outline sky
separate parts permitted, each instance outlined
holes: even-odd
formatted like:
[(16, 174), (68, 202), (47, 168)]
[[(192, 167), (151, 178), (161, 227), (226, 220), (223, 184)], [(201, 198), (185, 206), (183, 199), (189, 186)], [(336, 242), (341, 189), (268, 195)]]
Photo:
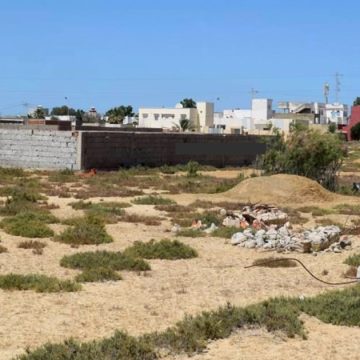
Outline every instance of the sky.
[(251, 89), (257, 89), (259, 98), (272, 98), (276, 104), (280, 100), (323, 101), (323, 86), (326, 81), (330, 84), (330, 101), (335, 101), (335, 72), (342, 73), (340, 101), (350, 104), (360, 93), (360, 43), (358, 39), (360, 19), (360, 0), (307, 0), (297, 1), (271, 0), (39, 0), (0, 0), (1, 27), (0, 39), (0, 115), (25, 113), (27, 107), (39, 105), (49, 108), (66, 104), (72, 107), (87, 109), (93, 106), (103, 112), (114, 106), (132, 105), (136, 112), (139, 107), (152, 107), (173, 106), (182, 99), (191, 97), (198, 101), (213, 101), (217, 110), (250, 107)]

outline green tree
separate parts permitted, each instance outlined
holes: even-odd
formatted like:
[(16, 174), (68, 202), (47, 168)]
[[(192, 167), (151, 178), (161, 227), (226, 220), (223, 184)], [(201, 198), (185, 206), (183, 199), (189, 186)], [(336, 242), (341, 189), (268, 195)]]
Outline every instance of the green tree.
[(133, 110), (132, 106), (126, 106), (120, 105), (122, 106), (112, 108), (105, 113), (108, 118), (109, 123), (114, 124), (122, 124), (126, 116), (130, 116), (131, 117), (135, 115), (133, 111)]
[(191, 98), (186, 98), (184, 99), (179, 103), (184, 107), (182, 108), (196, 108), (197, 106), (196, 102)]
[(352, 127), (351, 130), (351, 138), (354, 140), (360, 140), (360, 123), (358, 123)]
[(60, 107), (54, 107), (51, 112), (50, 115), (55, 116), (65, 116), (69, 115), (71, 116), (75, 116), (77, 111), (76, 110), (65, 105), (64, 105)]
[(30, 115), (28, 115), (29, 118), (40, 119), (45, 119), (45, 112), (43, 108), (39, 107)]
[(318, 182), (325, 187), (331, 190), (335, 190), (337, 186), (337, 174), (341, 166), (345, 152), (341, 141), (337, 135), (328, 132), (323, 134), (316, 130), (310, 129), (296, 129), (296, 127), (286, 140), (277, 132), (271, 142), (266, 153), (259, 158), (258, 165), (268, 174), (284, 173), (305, 176)]
[(193, 129), (192, 128), (192, 126), (190, 120), (186, 119), (183, 119), (179, 121), (179, 126), (181, 130), (181, 131), (185, 132), (185, 131)]
[(328, 127), (328, 131), (331, 133), (335, 133), (337, 129), (336, 123), (330, 122), (332, 123), (329, 123)]
[(355, 106), (359, 106), (360, 104), (360, 97), (358, 97), (354, 100), (353, 105)]

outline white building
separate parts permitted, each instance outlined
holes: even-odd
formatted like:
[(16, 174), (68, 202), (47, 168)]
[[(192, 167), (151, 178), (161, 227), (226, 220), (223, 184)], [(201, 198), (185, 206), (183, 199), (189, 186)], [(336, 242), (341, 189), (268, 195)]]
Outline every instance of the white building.
[(326, 116), (326, 123), (335, 123), (339, 125), (348, 125), (349, 110), (348, 106), (343, 104), (337, 103), (333, 103), (335, 104), (326, 104), (325, 108)]
[(161, 128), (170, 130), (178, 128), (181, 120), (189, 120), (193, 129), (197, 131), (207, 132), (209, 128), (213, 126), (214, 116), (214, 104), (207, 102), (197, 102), (197, 108), (183, 108), (181, 104), (177, 104), (175, 108), (139, 108), (139, 127), (156, 128)]
[(288, 102), (280, 102), (277, 107), (282, 110), (283, 113), (292, 114), (314, 114), (313, 124), (323, 124), (335, 123), (339, 125), (346, 125), (348, 121), (348, 106), (343, 104), (336, 103), (332, 104), (328, 104), (316, 102)]
[(268, 126), (273, 114), (272, 105), (272, 99), (252, 99), (251, 109), (238, 109), (224, 110), (223, 112), (214, 114), (214, 122), (215, 128), (223, 129), (223, 133), (242, 133), (251, 131), (259, 128), (263, 128)]

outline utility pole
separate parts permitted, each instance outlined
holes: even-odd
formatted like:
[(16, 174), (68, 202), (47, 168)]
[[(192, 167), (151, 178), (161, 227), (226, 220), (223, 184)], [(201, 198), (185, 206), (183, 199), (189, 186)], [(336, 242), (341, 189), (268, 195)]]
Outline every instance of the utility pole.
[(343, 74), (338, 73), (337, 71), (335, 75), (336, 89), (336, 101), (338, 104), (340, 100), (341, 84), (341, 79), (343, 76)]

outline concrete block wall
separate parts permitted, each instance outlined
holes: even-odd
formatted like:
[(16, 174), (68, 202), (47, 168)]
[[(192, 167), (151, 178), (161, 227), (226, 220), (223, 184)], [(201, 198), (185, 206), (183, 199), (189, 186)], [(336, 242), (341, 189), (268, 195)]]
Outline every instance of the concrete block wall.
[(258, 136), (197, 134), (187, 133), (146, 133), (102, 132), (82, 132), (82, 168), (87, 169), (93, 168), (102, 169), (116, 169), (123, 166), (134, 166), (138, 165), (153, 166), (184, 164), (192, 160), (204, 164), (220, 167), (249, 165), (256, 160), (256, 157), (266, 151), (266, 145), (262, 137)]
[(66, 131), (43, 130), (25, 129), (0, 129), (0, 166), (7, 167), (16, 167), (46, 169), (72, 169), (77, 170), (81, 168), (81, 141), (76, 132)]

